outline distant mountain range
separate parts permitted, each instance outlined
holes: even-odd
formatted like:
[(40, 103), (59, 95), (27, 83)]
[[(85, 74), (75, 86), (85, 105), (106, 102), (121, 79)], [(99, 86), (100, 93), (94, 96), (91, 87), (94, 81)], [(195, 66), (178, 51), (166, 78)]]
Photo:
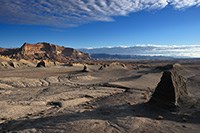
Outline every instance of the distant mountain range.
[(163, 56), (149, 56), (135, 55), (122, 55), (114, 54), (116, 55), (104, 54), (90, 54), (91, 57), (95, 59), (103, 59), (108, 60), (123, 59), (173, 59), (173, 57)]
[(35, 44), (24, 43), (22, 47), (13, 49), (8, 49), (0, 48), (0, 55), (5, 56), (16, 59), (35, 60), (33, 59), (40, 60), (45, 60), (63, 62), (74, 61), (78, 61), (89, 60), (91, 59), (89, 55), (89, 54), (84, 53), (79, 51), (72, 48), (68, 48), (44, 42)]
[(140, 57), (144, 56), (149, 57), (149, 56), (154, 57), (154, 56), (159, 58), (164, 56), (165, 57), (184, 58), (196, 57), (200, 57), (200, 46), (198, 45), (193, 45), (175, 46), (157, 45), (136, 45), (134, 46), (129, 46), (111, 47), (92, 48), (87, 48), (77, 49), (80, 51), (91, 54), (93, 57), (97, 58), (98, 55), (97, 54), (102, 57), (102, 54), (114, 55), (118, 55), (116, 57), (120, 55), (123, 55), (119, 58), (124, 57), (128, 56), (127, 55), (131, 58), (135, 56), (140, 56)]

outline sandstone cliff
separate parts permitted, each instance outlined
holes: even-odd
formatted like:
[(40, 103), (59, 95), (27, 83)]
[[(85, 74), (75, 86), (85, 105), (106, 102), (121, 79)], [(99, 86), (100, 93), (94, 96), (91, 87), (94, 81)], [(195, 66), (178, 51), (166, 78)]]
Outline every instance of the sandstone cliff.
[(45, 60), (63, 62), (73, 61), (90, 60), (90, 56), (88, 54), (80, 52), (72, 48), (68, 48), (48, 43), (42, 42), (44, 43), (40, 43), (34, 44), (24, 43), (22, 47), (21, 48), (11, 49), (6, 49), (0, 48), (0, 55), (8, 56), (11, 58), (19, 59), (34, 60), (34, 59), (39, 60)]

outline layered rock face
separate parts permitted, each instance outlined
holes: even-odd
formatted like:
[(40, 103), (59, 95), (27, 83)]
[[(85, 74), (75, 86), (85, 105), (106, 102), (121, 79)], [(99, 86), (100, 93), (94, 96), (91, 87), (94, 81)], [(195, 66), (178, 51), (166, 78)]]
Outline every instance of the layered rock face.
[(0, 55), (5, 56), (9, 56), (13, 54), (18, 53), (16, 52), (20, 49), (19, 48), (9, 49), (0, 48)]
[(180, 107), (182, 103), (185, 103), (189, 97), (189, 93), (187, 88), (186, 87), (186, 83), (184, 80), (184, 78), (175, 71), (173, 70), (169, 70), (171, 71), (165, 71), (162, 76), (161, 80), (158, 84), (156, 88), (154, 93), (153, 93), (152, 97), (149, 102), (157, 104), (163, 107), (172, 107), (172, 108), (176, 107)]
[(76, 61), (77, 60), (90, 60), (90, 58), (88, 54), (80, 52), (72, 48), (60, 47), (62, 46), (55, 45), (48, 43), (40, 43), (34, 44), (24, 43), (24, 44), (21, 48), (13, 50), (14, 49), (0, 49), (0, 54), (3, 55), (9, 56), (12, 58), (19, 59), (34, 60), (32, 59), (41, 60), (46, 60), (62, 62), (66, 62), (72, 60)]

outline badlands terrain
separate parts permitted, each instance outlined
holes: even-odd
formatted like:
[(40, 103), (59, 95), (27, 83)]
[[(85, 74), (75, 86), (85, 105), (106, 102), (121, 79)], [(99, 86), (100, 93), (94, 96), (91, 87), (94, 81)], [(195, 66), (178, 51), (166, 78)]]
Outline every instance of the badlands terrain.
[[(51, 61), (28, 60), (1, 56), (0, 59), (0, 132), (17, 132), (21, 133), (26, 132), (67, 132), (72, 133), (76, 132), (81, 133), (87, 133), (91, 132), (100, 133), (120, 132), (124, 133), (141, 132), (165, 132), (198, 133), (200, 129), (200, 69), (200, 60), (159, 60), (153, 61), (149, 60), (137, 61), (96, 61), (88, 63), (66, 63)], [(163, 107), (149, 102), (165, 70), (171, 70), (171, 69), (183, 76), (183, 79), (187, 86), (189, 92), (189, 96), (193, 101), (172, 110), (167, 107)], [(178, 80), (173, 84), (182, 85), (182, 78), (179, 84), (179, 78), (173, 78)]]

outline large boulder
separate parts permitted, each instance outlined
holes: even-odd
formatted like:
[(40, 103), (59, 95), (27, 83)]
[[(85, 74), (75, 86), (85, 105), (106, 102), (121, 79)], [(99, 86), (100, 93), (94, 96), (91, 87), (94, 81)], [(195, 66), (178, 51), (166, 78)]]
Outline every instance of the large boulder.
[(188, 90), (186, 86), (186, 81), (185, 83), (184, 79), (177, 71), (173, 70), (167, 70), (169, 71), (164, 71), (163, 76), (162, 74), (161, 80), (158, 84), (156, 88), (154, 93), (153, 93), (152, 97), (149, 102), (152, 103), (156, 104), (160, 106), (170, 108), (170, 107), (174, 108), (179, 107), (184, 103), (187, 102), (188, 97), (189, 99), (189, 94)]

